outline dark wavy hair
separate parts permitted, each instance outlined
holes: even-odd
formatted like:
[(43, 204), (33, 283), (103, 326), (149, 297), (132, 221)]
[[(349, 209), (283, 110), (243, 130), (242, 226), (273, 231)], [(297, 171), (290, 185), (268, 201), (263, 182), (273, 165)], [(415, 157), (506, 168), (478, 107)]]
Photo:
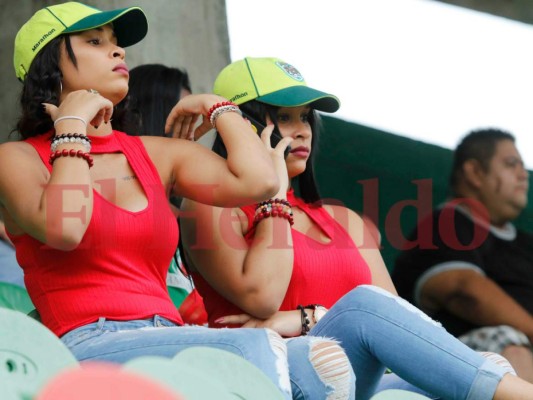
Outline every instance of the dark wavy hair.
[[(130, 72), (128, 99), (129, 112), (124, 123), (124, 130), (132, 135), (167, 136), (164, 130), (166, 117), (174, 106), (179, 101), (183, 88), (192, 93), (188, 75), (186, 71), (160, 64), (146, 64), (133, 68)], [(116, 106), (121, 109), (125, 107), (123, 102)]]
[[(320, 196), (314, 173), (314, 162), (318, 146), (319, 132), (321, 127), (319, 114), (313, 109), (309, 115), (309, 122), (312, 132), (313, 137), (310, 156), (307, 161), (305, 171), (292, 180), (298, 182), (298, 188), (300, 197), (307, 203), (316, 203), (320, 201)], [(280, 107), (270, 105), (254, 100), (239, 105), (240, 109), (254, 119), (266, 126), (266, 116), (268, 115), (270, 119), (274, 123), (275, 127), (279, 131), (277, 120), (277, 113)], [(217, 133), (212, 149), (216, 153), (225, 158), (227, 157), (227, 152), (224, 144), (219, 134)]]
[[(28, 72), (24, 81), (20, 98), (21, 114), (15, 128), (12, 132), (18, 132), (23, 139), (40, 135), (53, 129), (53, 121), (45, 111), (42, 103), (49, 103), (58, 106), (62, 88), (61, 82), (63, 77), (59, 66), (61, 53), (61, 47), (63, 42), (69, 59), (77, 68), (77, 61), (70, 40), (70, 35), (62, 35), (49, 42), (37, 55), (31, 64)], [(121, 111), (113, 114), (113, 124), (115, 129), (121, 129), (127, 108), (124, 104)]]

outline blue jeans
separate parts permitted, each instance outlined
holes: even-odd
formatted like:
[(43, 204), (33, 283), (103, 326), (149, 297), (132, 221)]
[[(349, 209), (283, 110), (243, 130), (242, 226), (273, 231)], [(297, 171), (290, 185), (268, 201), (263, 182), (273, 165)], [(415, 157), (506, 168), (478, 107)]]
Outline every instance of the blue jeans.
[(437, 323), (406, 301), (374, 286), (361, 285), (341, 298), (312, 329), (310, 334), (320, 336), (331, 337), (339, 340), (348, 355), (356, 376), (356, 400), (370, 399), (383, 376), (385, 365), (406, 381), (438, 397), (449, 399), (483, 400), (492, 399), (498, 384), (506, 371), (501, 367), (489, 361), (456, 339)]
[[(113, 321), (100, 318), (98, 322), (90, 324), (74, 329), (60, 338), (79, 361), (96, 360), (123, 363), (138, 357), (148, 355), (172, 358), (180, 351), (193, 346), (205, 346), (225, 350), (240, 356), (257, 366), (274, 382), (286, 398), (291, 398), (291, 385), (295, 390), (296, 399), (325, 399), (329, 389), (318, 377), (308, 358), (308, 339), (284, 341), (280, 338), (273, 339), (272, 334), (263, 329), (212, 329), (195, 326), (179, 326), (157, 315), (151, 319), (128, 321)], [(290, 371), (290, 384), (287, 368), (288, 363), (285, 346), (292, 359), (299, 360)], [(273, 349), (281, 346), (283, 355)]]
[(22, 269), (17, 262), (15, 254), (15, 250), (12, 246), (0, 239), (0, 281), (15, 284), (22, 287), (25, 287), (24, 280), (24, 274)]
[[(330, 385), (324, 383), (313, 366), (307, 360), (311, 357), (322, 357), (316, 354), (312, 356), (313, 352), (310, 347), (315, 339), (327, 340), (324, 338), (320, 338), (309, 336), (301, 336), (286, 340), (288, 351), (289, 374), (290, 372), (293, 400), (319, 399), (323, 400), (328, 398), (328, 395), (334, 391)], [(352, 368), (347, 364), (347, 369), (349, 370), (350, 380), (348, 387), (349, 393), (343, 394), (336, 390), (332, 398), (339, 399), (355, 400), (355, 375)], [(333, 373), (334, 376), (330, 376), (332, 380), (345, 378)], [(344, 359), (346, 357), (343, 351)], [(338, 351), (342, 351), (340, 347)]]

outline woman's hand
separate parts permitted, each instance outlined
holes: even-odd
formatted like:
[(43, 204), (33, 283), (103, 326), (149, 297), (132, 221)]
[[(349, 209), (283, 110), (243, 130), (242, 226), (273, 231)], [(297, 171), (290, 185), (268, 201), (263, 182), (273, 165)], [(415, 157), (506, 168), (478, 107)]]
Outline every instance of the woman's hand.
[[(208, 111), (213, 105), (227, 100), (219, 96), (208, 94), (194, 94), (183, 97), (173, 108), (170, 112), (165, 125), (165, 132), (176, 138), (181, 138), (191, 140), (196, 140), (212, 129), (211, 123), (207, 118)], [(196, 126), (200, 116), (203, 116), (203, 121), (197, 128)]]
[(79, 117), (91, 125), (96, 128), (102, 124), (110, 121), (113, 111), (113, 103), (109, 100), (103, 97), (97, 91), (79, 90), (68, 94), (61, 103), (59, 107), (49, 103), (43, 103), (46, 113), (55, 121), (59, 118), (69, 116), (74, 116)]
[(301, 314), (299, 310), (295, 310), (291, 311), (279, 311), (277, 312), (269, 318), (264, 320), (253, 317), (251, 315), (245, 314), (225, 316), (218, 319), (215, 322), (222, 325), (242, 325), (243, 328), (268, 328), (273, 330), (284, 337), (293, 337), (300, 336), (302, 331)]
[(265, 146), (268, 150), (274, 165), (275, 170), (278, 176), (280, 184), (280, 188), (277, 196), (274, 197), (282, 198), (286, 198), (286, 193), (289, 187), (289, 179), (284, 154), (286, 148), (292, 143), (293, 139), (292, 137), (285, 137), (279, 141), (275, 148), (271, 148), (271, 138), (274, 128), (274, 124), (269, 124), (262, 130), (260, 137)]

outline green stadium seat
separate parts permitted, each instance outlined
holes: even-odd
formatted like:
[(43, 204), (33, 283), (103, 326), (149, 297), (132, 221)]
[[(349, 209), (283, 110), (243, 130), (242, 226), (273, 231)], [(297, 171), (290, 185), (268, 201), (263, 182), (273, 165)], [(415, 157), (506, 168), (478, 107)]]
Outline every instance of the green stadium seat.
[(257, 367), (240, 357), (222, 350), (204, 347), (192, 347), (179, 353), (172, 359), (167, 359), (160, 357), (140, 357), (125, 364), (125, 369), (144, 373), (171, 386), (185, 396), (188, 400), (219, 399), (241, 399), (270, 400), (283, 399), (282, 395), (274, 384)]
[(0, 282), (0, 307), (23, 312), (23, 313), (27, 313), (35, 308), (26, 290), (20, 286), (4, 282)]
[(124, 364), (124, 368), (128, 371), (142, 374), (172, 388), (173, 390), (183, 394), (186, 399), (190, 400), (215, 399), (226, 400), (233, 399), (227, 393), (224, 386), (218, 382), (215, 378), (204, 374), (200, 371), (190, 368), (185, 365), (181, 365), (174, 363), (172, 359), (154, 356), (145, 356), (136, 358)]
[(429, 398), (420, 394), (402, 390), (396, 389), (388, 389), (390, 390), (385, 390), (371, 397), (371, 400), (428, 400)]
[(0, 393), (10, 390), (15, 391), (20, 399), (33, 399), (45, 383), (59, 372), (67, 368), (77, 367), (79, 364), (68, 348), (49, 330), (43, 325), (21, 312), (0, 307)]
[(204, 347), (193, 347), (179, 353), (174, 357), (173, 361), (197, 369), (207, 376), (213, 377), (214, 376), (223, 383), (229, 392), (238, 398), (260, 400), (269, 400), (282, 399), (282, 395), (278, 389), (274, 384), (259, 368), (235, 354), (221, 350)]

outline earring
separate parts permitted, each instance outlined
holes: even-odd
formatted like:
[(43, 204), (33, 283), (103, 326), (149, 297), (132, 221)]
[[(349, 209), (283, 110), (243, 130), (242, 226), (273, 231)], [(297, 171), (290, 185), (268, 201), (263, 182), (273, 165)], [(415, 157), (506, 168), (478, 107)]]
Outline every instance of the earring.
[(62, 81), (60, 79), (60, 94), (61, 94), (63, 89), (62, 85)]

